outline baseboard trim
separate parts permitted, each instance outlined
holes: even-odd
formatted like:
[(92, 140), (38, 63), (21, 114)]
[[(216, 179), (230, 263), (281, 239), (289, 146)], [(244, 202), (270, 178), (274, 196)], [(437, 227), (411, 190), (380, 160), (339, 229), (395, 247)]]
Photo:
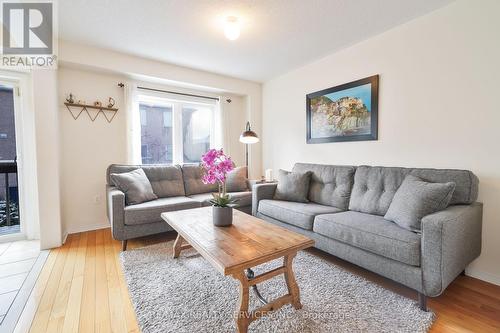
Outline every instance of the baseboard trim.
[(104, 223), (106, 224), (101, 224), (85, 226), (78, 227), (69, 229), (67, 232), (67, 234), (72, 234), (84, 232), (91, 231), (108, 228), (110, 227), (110, 224), (108, 223)]
[(65, 244), (69, 233), (67, 232), (65, 232), (63, 236), (63, 239), (62, 244)]
[(475, 269), (470, 269), (472, 270), (466, 270), (466, 275), (475, 278), (480, 279), (480, 280), (500, 286), (500, 276), (487, 272)]

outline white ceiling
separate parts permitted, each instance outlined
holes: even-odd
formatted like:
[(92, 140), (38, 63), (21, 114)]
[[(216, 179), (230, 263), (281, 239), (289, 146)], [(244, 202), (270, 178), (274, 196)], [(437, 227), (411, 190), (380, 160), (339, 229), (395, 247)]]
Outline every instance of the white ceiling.
[[(110, 49), (180, 65), (240, 78), (262, 82), (415, 18), (452, 2), (451, 0), (236, 0), (59, 0), (59, 32), (60, 38), (76, 42)], [(229, 41), (224, 36), (220, 22), (226, 15), (236, 15), (244, 21), (240, 38), (235, 41)]]

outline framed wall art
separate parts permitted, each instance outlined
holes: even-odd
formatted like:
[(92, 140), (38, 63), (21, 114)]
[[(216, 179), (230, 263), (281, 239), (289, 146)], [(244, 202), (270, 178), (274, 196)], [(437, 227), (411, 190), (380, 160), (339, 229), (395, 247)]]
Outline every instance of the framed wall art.
[(378, 89), (379, 75), (369, 77), (337, 86), (309, 94), (306, 97), (307, 129), (307, 143), (319, 143), (349, 141), (354, 141), (377, 140), (378, 136)]

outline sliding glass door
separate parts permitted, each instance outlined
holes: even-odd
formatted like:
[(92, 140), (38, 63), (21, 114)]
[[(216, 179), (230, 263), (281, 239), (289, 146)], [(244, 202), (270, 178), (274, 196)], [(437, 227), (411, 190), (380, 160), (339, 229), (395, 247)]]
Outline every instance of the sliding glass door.
[(17, 161), (17, 153), (18, 149), (16, 141), (16, 137), (15, 104), (14, 100), (15, 92), (15, 87), (6, 83), (0, 82), (0, 241), (2, 236), (14, 234), (21, 232), (21, 220), (19, 210), (20, 205), (19, 200), (18, 172)]

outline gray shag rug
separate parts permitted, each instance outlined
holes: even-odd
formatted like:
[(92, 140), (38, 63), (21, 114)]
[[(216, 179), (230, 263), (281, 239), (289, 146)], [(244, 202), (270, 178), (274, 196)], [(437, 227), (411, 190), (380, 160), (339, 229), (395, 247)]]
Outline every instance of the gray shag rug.
[[(235, 332), (236, 328), (234, 318), (239, 293), (238, 282), (231, 277), (225, 277), (217, 271), (200, 255), (193, 250), (183, 251), (179, 259), (172, 259), (172, 242), (168, 242), (133, 250), (122, 252), (120, 256), (129, 291), (141, 330), (145, 333), (162, 332)], [(415, 301), (396, 294), (307, 252), (300, 252), (294, 260), (294, 270), (301, 293), (302, 310), (296, 310), (289, 304), (279, 310), (257, 320), (250, 324), (248, 332), (426, 332), (432, 324), (433, 313), (421, 311)], [(275, 298), (285, 294), (287, 290), (283, 276), (278, 276), (259, 285), (259, 290), (268, 299)], [(282, 264), (282, 260), (277, 260), (257, 267), (253, 270), (258, 274)], [(255, 308), (261, 305), (251, 290), (250, 309)]]

